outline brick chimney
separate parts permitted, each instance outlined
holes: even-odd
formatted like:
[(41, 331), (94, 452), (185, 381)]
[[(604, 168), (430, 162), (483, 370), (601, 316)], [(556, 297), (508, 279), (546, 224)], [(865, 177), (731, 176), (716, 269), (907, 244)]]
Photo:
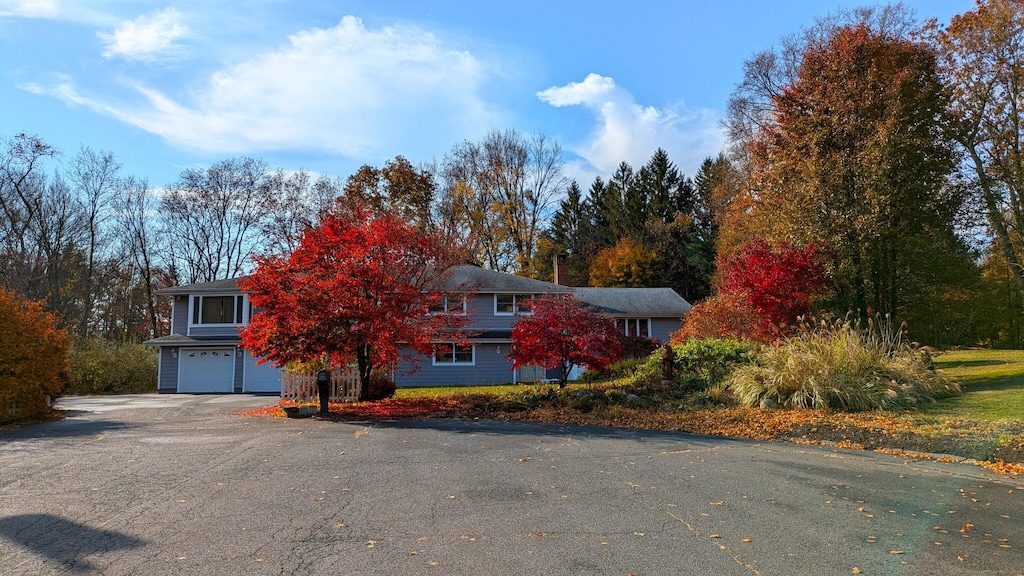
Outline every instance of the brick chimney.
[(554, 283), (563, 286), (569, 286), (569, 275), (568, 256), (565, 254), (556, 254), (554, 258)]

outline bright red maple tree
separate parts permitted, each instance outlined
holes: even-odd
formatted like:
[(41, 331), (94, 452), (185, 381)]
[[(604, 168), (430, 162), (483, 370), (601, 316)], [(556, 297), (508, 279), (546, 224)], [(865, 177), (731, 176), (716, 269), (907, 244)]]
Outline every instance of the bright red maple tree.
[(565, 294), (553, 294), (533, 299), (528, 302), (530, 313), (519, 317), (512, 327), (512, 347), (507, 357), (512, 361), (514, 369), (527, 365), (539, 365), (547, 369), (561, 367), (560, 387), (564, 387), (570, 371), (575, 366), (581, 366), (600, 371), (620, 358), (622, 353), (623, 335), (610, 317), (598, 313), (572, 296)]
[(407, 350), (426, 355), (432, 354), (435, 340), (460, 341), (465, 315), (429, 313), (444, 295), (438, 290), (452, 266), (459, 262), (459, 255), (449, 242), (421, 231), (393, 213), (377, 213), (359, 205), (329, 210), (316, 226), (303, 233), (298, 246), (291, 254), (258, 258), (254, 274), (238, 282), (258, 311), (241, 334), (242, 345), (255, 356), (261, 356), (279, 366), (294, 361), (313, 361), (326, 356), (332, 368), (356, 361), (361, 378), (360, 400), (368, 399), (370, 373), (376, 367), (393, 366)]
[(764, 316), (769, 333), (792, 323), (800, 316), (810, 312), (812, 296), (823, 286), (823, 268), (821, 260), (814, 246), (810, 245), (800, 248), (784, 242), (773, 247), (761, 239), (745, 245), (732, 257), (720, 262), (721, 277), (720, 294), (742, 296), (755, 311)]

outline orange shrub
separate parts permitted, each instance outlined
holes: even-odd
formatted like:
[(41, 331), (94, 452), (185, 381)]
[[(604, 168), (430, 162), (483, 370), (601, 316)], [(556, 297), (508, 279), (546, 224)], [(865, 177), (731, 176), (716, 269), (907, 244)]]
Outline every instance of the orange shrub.
[(0, 289), (0, 423), (33, 418), (45, 413), (47, 409), (46, 396), (54, 397), (61, 391), (68, 366), (69, 339), (65, 331), (57, 329), (52, 315), (45, 313), (39, 303), (24, 300), (15, 293)]
[(683, 327), (671, 335), (671, 344), (681, 344), (691, 338), (731, 338), (766, 342), (772, 339), (772, 331), (766, 318), (754, 309), (744, 296), (737, 294), (724, 294), (720, 293), (694, 306), (684, 320)]

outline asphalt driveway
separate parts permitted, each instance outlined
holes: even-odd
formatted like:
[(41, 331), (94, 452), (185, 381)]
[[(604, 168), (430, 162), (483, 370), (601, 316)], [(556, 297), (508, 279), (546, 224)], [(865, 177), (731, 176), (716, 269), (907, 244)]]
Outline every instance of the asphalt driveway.
[(0, 433), (0, 570), (1, 574), (561, 574), (736, 574), (1024, 574), (1024, 482), (1002, 478), (975, 467), (831, 448), (729, 440), (669, 433), (484, 421), (424, 420), (349, 423), (240, 417), (233, 412), (274, 402), (263, 396), (142, 396), (64, 399), (72, 418)]

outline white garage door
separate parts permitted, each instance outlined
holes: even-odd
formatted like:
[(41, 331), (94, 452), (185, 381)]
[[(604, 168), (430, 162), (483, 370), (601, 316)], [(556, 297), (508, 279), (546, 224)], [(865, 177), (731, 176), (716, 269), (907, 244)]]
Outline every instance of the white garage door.
[(194, 349), (182, 348), (179, 357), (179, 370), (178, 393), (230, 393), (234, 391), (234, 349)]
[(281, 370), (275, 367), (269, 362), (257, 366), (258, 359), (253, 357), (245, 352), (245, 357), (243, 381), (243, 392), (249, 393), (264, 392), (280, 393), (281, 389)]

